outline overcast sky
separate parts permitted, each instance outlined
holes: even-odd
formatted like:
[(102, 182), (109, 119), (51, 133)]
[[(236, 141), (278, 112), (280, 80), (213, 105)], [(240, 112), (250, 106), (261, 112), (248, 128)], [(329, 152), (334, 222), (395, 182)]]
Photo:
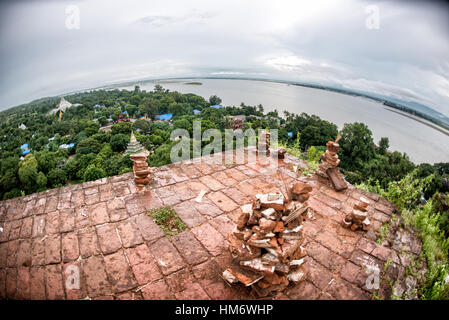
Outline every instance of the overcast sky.
[[(449, 7), (439, 3), (408, 1), (364, 1), (360, 0), (266, 1), (213, 1), (209, 0), (187, 1), (118, 0), (70, 1), (48, 0), (1, 2), (0, 10), (0, 109), (20, 104), (37, 98), (129, 80), (184, 76), (242, 76), (316, 82), (389, 95), (423, 103), (449, 116)], [(76, 12), (79, 11), (79, 29), (77, 25)]]

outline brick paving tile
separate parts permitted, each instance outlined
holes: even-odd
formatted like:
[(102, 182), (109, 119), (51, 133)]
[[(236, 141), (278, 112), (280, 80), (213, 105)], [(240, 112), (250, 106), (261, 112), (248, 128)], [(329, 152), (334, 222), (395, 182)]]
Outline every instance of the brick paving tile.
[(176, 299), (181, 300), (210, 300), (209, 296), (207, 294), (201, 286), (197, 283), (193, 283), (185, 290), (184, 291), (175, 293), (175, 295)]
[(108, 201), (114, 199), (115, 196), (114, 193), (112, 186), (112, 184), (107, 184), (99, 186), (100, 200), (101, 201)]
[(339, 279), (335, 279), (329, 286), (326, 291), (327, 292), (337, 299), (342, 300), (365, 300), (370, 299), (370, 295), (365, 292), (362, 289), (356, 288), (349, 283), (344, 280)]
[(148, 285), (144, 287), (141, 291), (144, 299), (149, 300), (165, 300), (174, 299), (174, 297), (164, 280), (160, 280), (160, 281), (155, 282)]
[(331, 251), (323, 246), (317, 243), (312, 241), (313, 242), (309, 242), (305, 248), (309, 256), (333, 272), (337, 272), (345, 265), (346, 260)]
[(145, 207), (143, 203), (143, 200), (140, 196), (136, 195), (129, 195), (131, 196), (126, 196), (124, 200), (127, 211), (129, 215), (130, 216), (134, 216), (139, 214), (145, 212)]
[(89, 218), (89, 207), (79, 207), (81, 208), (76, 208), (75, 211), (76, 228), (79, 229), (86, 227), (91, 225), (91, 222)]
[(8, 243), (0, 243), (0, 268), (5, 268), (7, 265), (8, 246)]
[(236, 224), (225, 215), (221, 215), (209, 220), (209, 224), (213, 226), (216, 230), (222, 234), (224, 238), (227, 238), (229, 235), (234, 229), (236, 225)]
[(46, 298), (45, 283), (45, 267), (31, 267), (30, 272), (30, 299), (33, 300), (45, 300)]
[(47, 198), (45, 207), (45, 211), (43, 212), (48, 213), (53, 212), (57, 210), (58, 198), (57, 196), (55, 196)]
[(142, 300), (143, 298), (141, 292), (127, 291), (129, 292), (126, 292), (115, 295), (115, 298), (118, 300)]
[(89, 216), (91, 220), (92, 225), (96, 225), (103, 224), (107, 222), (109, 222), (109, 215), (108, 215), (106, 202), (101, 202), (91, 207), (91, 209), (89, 213)]
[(174, 166), (170, 168), (168, 172), (177, 183), (180, 182), (188, 180), (189, 178), (185, 172), (179, 167)]
[(143, 239), (138, 228), (136, 222), (135, 224), (135, 219), (130, 218), (130, 219), (125, 220), (117, 223), (117, 228), (119, 232), (122, 243), (125, 248), (132, 247), (137, 245), (143, 243)]
[(109, 254), (115, 252), (122, 247), (115, 227), (115, 226), (111, 224), (107, 224), (105, 225), (101, 225), (96, 228), (99, 242), (100, 248), (103, 254)]
[(205, 223), (201, 225), (196, 227), (191, 230), (195, 236), (209, 252), (211, 254), (214, 256), (220, 255), (223, 251), (227, 249), (227, 242), (220, 233), (218, 233), (209, 223)]
[(160, 227), (155, 223), (151, 217), (145, 214), (142, 214), (135, 217), (136, 224), (139, 229), (141, 234), (145, 241), (153, 241), (160, 238), (164, 236), (164, 233)]
[(89, 206), (97, 203), (100, 202), (100, 197), (98, 193), (94, 193), (96, 194), (84, 195), (84, 201), (86, 205), (90, 205)]
[(251, 202), (251, 197), (245, 194), (244, 194), (237, 189), (233, 188), (229, 188), (221, 190), (222, 192), (240, 206)]
[(112, 222), (116, 222), (128, 218), (128, 215), (124, 201), (121, 199), (117, 198), (107, 202), (108, 213), (109, 213), (111, 223)]
[(188, 264), (193, 265), (203, 262), (211, 256), (209, 254), (200, 243), (192, 234), (190, 231), (184, 231), (177, 235), (172, 238), (172, 243), (177, 249)]
[(83, 273), (82, 272), (82, 266), (81, 261), (76, 261), (74, 262), (66, 263), (63, 267), (63, 277), (64, 287), (67, 299), (68, 300), (78, 300), (83, 299), (87, 297), (87, 289)]
[(358, 285), (359, 287), (363, 287), (368, 276), (368, 275), (365, 270), (349, 261), (348, 261), (341, 271), (341, 278), (351, 283)]
[(288, 287), (285, 292), (291, 299), (304, 300), (314, 300), (318, 298), (320, 296), (321, 290), (319, 289), (310, 282), (306, 280), (301, 282), (297, 285), (296, 286)]
[(106, 270), (110, 280), (113, 289), (115, 293), (126, 291), (131, 289), (137, 286), (137, 282), (134, 278), (133, 274), (127, 262), (123, 251), (117, 251), (119, 252), (105, 256), (104, 259)]
[(197, 194), (192, 191), (186, 181), (181, 183), (178, 183), (172, 186), (172, 190), (176, 193), (181, 200), (182, 201), (190, 200), (191, 199), (197, 196)]
[(34, 238), (32, 244), (32, 265), (35, 266), (41, 266), (45, 264), (45, 244), (43, 240), (43, 238)]
[(190, 228), (192, 228), (202, 223), (206, 220), (195, 207), (191, 201), (185, 201), (173, 207), (173, 208), (182, 221)]
[(44, 240), (45, 248), (45, 263), (47, 264), (60, 263), (61, 261), (61, 236), (58, 234), (54, 234), (52, 235), (48, 235), (48, 237)]
[(18, 268), (17, 283), (17, 292), (16, 299), (23, 300), (30, 300), (31, 298), (31, 292), (30, 273), (30, 269), (31, 268), (22, 266)]
[(71, 199), (71, 207), (74, 208), (78, 208), (84, 206), (85, 202), (84, 201), (84, 192), (81, 188), (81, 190), (77, 190), (72, 192)]
[(86, 258), (100, 253), (99, 245), (97, 235), (94, 228), (92, 227), (88, 227), (78, 231), (79, 247), (80, 254), (82, 258)]
[(205, 196), (204, 196), (200, 202), (193, 200), (192, 203), (197, 210), (203, 215), (207, 217), (214, 217), (222, 214), (223, 212), (222, 210), (209, 199)]
[(16, 240), (20, 238), (20, 233), (21, 227), (23, 220), (21, 219), (17, 220), (15, 220), (11, 222), (11, 228), (9, 232), (9, 241)]
[(198, 195), (202, 190), (209, 191), (210, 191), (210, 188), (209, 188), (204, 184), (197, 179), (193, 180), (191, 180), (186, 182), (187, 185), (190, 189), (194, 195), (194, 197), (198, 196)]
[(209, 188), (213, 191), (217, 191), (222, 189), (226, 187), (225, 186), (217, 180), (211, 176), (209, 175), (205, 176), (203, 176), (199, 178), (200, 182), (207, 186)]
[(134, 248), (130, 248), (125, 251), (127, 256), (133, 272), (138, 284), (141, 286), (150, 282), (161, 279), (162, 275), (154, 260), (146, 244), (142, 244)]
[(191, 164), (189, 165), (181, 165), (181, 167), (185, 174), (191, 179), (195, 179), (203, 175), (202, 173)]
[(6, 278), (6, 297), (9, 299), (14, 299), (16, 298), (17, 286), (17, 277), (18, 275), (17, 268), (9, 268), (7, 269)]
[(19, 249), (17, 253), (17, 259), (16, 263), (18, 267), (23, 266), (29, 267), (32, 263), (32, 243), (31, 239), (28, 239), (24, 240), (20, 240), (19, 245)]
[(238, 183), (236, 186), (239, 191), (246, 195), (251, 197), (257, 195), (255, 194), (261, 193), (261, 190), (255, 186), (246, 181), (245, 181)]
[(7, 273), (6, 269), (0, 269), (0, 299), (6, 299), (6, 273)]
[(222, 210), (225, 212), (229, 212), (238, 208), (238, 205), (228, 197), (220, 191), (219, 191), (207, 194), (207, 197), (216, 205)]
[(76, 226), (76, 213), (74, 210), (70, 209), (60, 210), (60, 232), (69, 232), (74, 230)]
[(6, 263), (7, 267), (14, 267), (16, 266), (17, 258), (17, 254), (19, 249), (20, 243), (20, 241), (18, 240), (8, 241), (8, 251), (7, 249), (8, 254), (7, 256)]
[(332, 273), (327, 269), (318, 263), (311, 259), (307, 259), (306, 265), (307, 267), (307, 279), (312, 282), (315, 286), (321, 290), (325, 289), (329, 284), (330, 282), (334, 277)]
[(45, 279), (46, 287), (47, 300), (60, 300), (65, 299), (63, 284), (61, 265), (48, 265), (45, 267), (45, 271), (46, 281)]
[(225, 283), (221, 277), (222, 270), (215, 261), (209, 260), (192, 268), (193, 273), (198, 282), (210, 297), (215, 300), (222, 300), (239, 299), (239, 290), (235, 288), (231, 288), (228, 284)]
[(165, 278), (165, 280), (168, 286), (171, 290), (172, 292), (177, 293), (185, 290), (189, 288), (192, 284), (196, 282), (196, 280), (193, 275), (191, 271), (190, 271), (186, 268), (185, 268), (169, 275)]
[(83, 272), (85, 276), (88, 295), (90, 297), (94, 297), (111, 294), (112, 290), (108, 280), (105, 268), (104, 263), (101, 256), (93, 256), (81, 261), (82, 263)]
[(163, 274), (166, 275), (181, 269), (181, 268), (186, 267), (184, 261), (170, 241), (166, 238), (162, 238), (157, 241), (153, 243), (149, 246), (150, 251), (154, 257)]
[(225, 172), (221, 171), (222, 172), (217, 172), (212, 174), (211, 176), (221, 183), (227, 187), (231, 187), (235, 185), (238, 181), (227, 175)]
[(78, 259), (79, 255), (80, 255), (79, 250), (79, 244), (77, 234), (76, 232), (71, 232), (62, 235), (62, 258), (64, 263), (65, 263)]
[(33, 217), (28, 217), (23, 219), (20, 232), (20, 237), (21, 239), (30, 238), (32, 234), (32, 229)]
[(229, 168), (231, 169), (227, 169), (225, 172), (227, 175), (237, 181), (242, 181), (247, 179), (248, 178), (245, 174), (234, 168)]
[(45, 232), (47, 235), (50, 234), (56, 234), (60, 232), (60, 230), (59, 211), (53, 211), (55, 212), (51, 212), (46, 215)]

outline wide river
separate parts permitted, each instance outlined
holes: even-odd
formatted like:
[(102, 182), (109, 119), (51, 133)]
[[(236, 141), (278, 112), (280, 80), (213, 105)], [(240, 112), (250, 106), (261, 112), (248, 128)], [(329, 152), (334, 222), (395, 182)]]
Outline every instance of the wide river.
[[(224, 106), (233, 105), (238, 106), (243, 102), (247, 105), (255, 105), (262, 104), (265, 112), (277, 109), (281, 116), (285, 110), (299, 114), (303, 112), (316, 115), (325, 120), (335, 123), (341, 129), (345, 123), (362, 122), (368, 125), (373, 134), (374, 140), (377, 144), (381, 137), (388, 137), (390, 144), (389, 150), (395, 150), (406, 153), (414, 163), (422, 163), (449, 162), (449, 136), (424, 124), (389, 110), (382, 104), (365, 98), (347, 95), (323, 90), (272, 82), (248, 80), (220, 79), (196, 79), (191, 81), (201, 82), (203, 85), (195, 85), (187, 84), (190, 80), (182, 80), (158, 81), (163, 87), (172, 91), (178, 91), (184, 93), (192, 93), (202, 96), (207, 99), (214, 94), (220, 97)], [(155, 82), (145, 82), (140, 84), (141, 89), (149, 91), (154, 88)], [(135, 87), (119, 87), (132, 90)]]

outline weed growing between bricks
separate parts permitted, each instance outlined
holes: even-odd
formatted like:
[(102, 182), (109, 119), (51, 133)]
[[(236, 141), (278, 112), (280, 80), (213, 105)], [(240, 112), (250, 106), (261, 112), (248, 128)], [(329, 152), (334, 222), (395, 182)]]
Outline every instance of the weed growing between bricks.
[(147, 213), (149, 216), (153, 217), (155, 222), (159, 225), (164, 232), (167, 237), (171, 237), (176, 235), (180, 233), (186, 229), (186, 225), (182, 222), (173, 208), (169, 207), (162, 207), (164, 208), (154, 209)]

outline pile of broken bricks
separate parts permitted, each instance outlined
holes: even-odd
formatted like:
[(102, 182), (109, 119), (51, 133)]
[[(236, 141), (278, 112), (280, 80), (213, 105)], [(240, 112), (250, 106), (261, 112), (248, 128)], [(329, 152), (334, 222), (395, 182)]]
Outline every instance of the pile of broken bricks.
[(360, 196), (359, 202), (353, 205), (353, 209), (350, 213), (346, 214), (343, 220), (343, 226), (350, 229), (354, 231), (362, 229), (364, 231), (368, 231), (370, 227), (371, 223), (368, 217), (367, 208), (370, 202), (365, 198)]
[(295, 182), (290, 190), (286, 190), (287, 194), (279, 193), (257, 194), (253, 203), (245, 205), (241, 208), (242, 212), (238, 219), (237, 226), (229, 236), (229, 248), (233, 257), (232, 263), (223, 273), (223, 278), (230, 284), (241, 283), (247, 287), (251, 287), (260, 298), (283, 290), (291, 283), (298, 283), (306, 277), (306, 271), (303, 263), (306, 252), (301, 245), (304, 239), (302, 223), (308, 214), (308, 205), (307, 200), (313, 187), (303, 182)]

